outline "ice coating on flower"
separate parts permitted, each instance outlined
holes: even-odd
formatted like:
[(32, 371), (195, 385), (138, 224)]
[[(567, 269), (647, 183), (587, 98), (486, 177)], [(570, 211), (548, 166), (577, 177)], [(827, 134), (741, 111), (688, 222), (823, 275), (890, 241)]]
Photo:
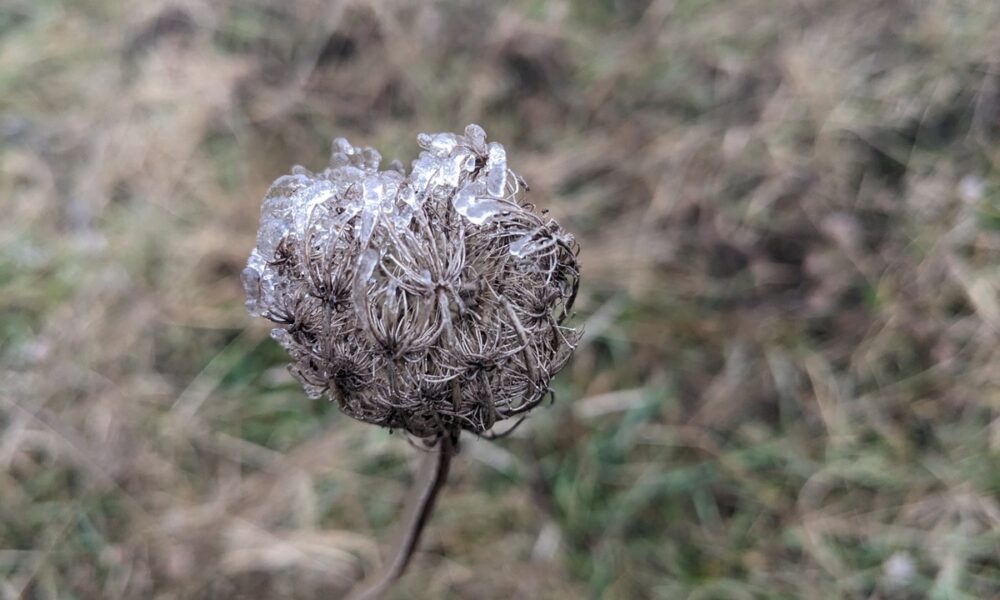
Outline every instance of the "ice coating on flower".
[(418, 144), (423, 148), (430, 151), (434, 156), (441, 157), (448, 157), (454, 149), (458, 142), (456, 136), (450, 133), (442, 133), (432, 134), (420, 133), (417, 138)]
[(508, 167), (506, 150), (498, 142), (487, 142), (485, 130), (472, 123), (461, 133), (422, 133), (416, 137), (421, 150), (408, 173), (397, 160), (381, 171), (381, 155), (372, 148), (354, 146), (345, 138), (335, 138), (327, 168), (315, 173), (298, 166), (274, 182), (263, 199), (257, 239), (241, 277), (248, 312), (278, 324), (271, 335), (290, 354), (289, 368), (310, 398), (330, 397), (351, 417), (427, 437), (461, 429), (482, 433), (499, 421), (525, 412), (537, 405), (548, 391), (550, 379), (568, 358), (577, 334), (561, 324), (570, 312), (578, 283), (575, 242), (554, 220), (542, 217), (518, 199), (520, 179)]
[(379, 260), (379, 254), (376, 250), (369, 248), (363, 252), (359, 260), (359, 266), (357, 274), (357, 281), (365, 284), (371, 280)]
[(504, 210), (513, 207), (489, 197), (488, 187), (482, 181), (477, 181), (464, 187), (457, 192), (453, 201), (453, 205), (456, 211), (474, 224), (481, 225), (497, 214)]
[(506, 185), (507, 172), (506, 157), (505, 149), (499, 143), (491, 142), (488, 148), (488, 157), (486, 163), (486, 189), (487, 193), (495, 198), (499, 198), (503, 196)]
[(473, 150), (479, 154), (484, 154), (486, 147), (486, 133), (483, 128), (476, 124), (469, 124), (464, 131), (466, 139)]

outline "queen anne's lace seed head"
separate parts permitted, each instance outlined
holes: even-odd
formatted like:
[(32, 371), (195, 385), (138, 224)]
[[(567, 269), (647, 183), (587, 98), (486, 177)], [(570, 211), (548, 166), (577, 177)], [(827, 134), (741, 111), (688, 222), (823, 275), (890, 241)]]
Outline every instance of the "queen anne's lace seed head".
[(329, 395), (350, 417), (428, 437), (463, 429), (482, 434), (499, 421), (524, 413), (539, 404), (550, 388), (551, 377), (565, 364), (578, 336), (564, 325), (576, 294), (579, 277), (576, 242), (554, 220), (541, 216), (519, 198), (524, 181), (507, 168), (505, 148), (496, 142), (487, 143), (484, 129), (470, 124), (463, 135), (445, 133), (417, 135), (422, 151), (408, 176), (398, 164), (380, 172), (381, 155), (372, 148), (356, 148), (343, 138), (336, 139), (328, 168), (316, 175), (298, 166), (274, 182), (263, 201), (257, 243), (242, 274), (248, 312), (279, 324), (271, 334), (290, 354), (290, 370), (312, 399)]

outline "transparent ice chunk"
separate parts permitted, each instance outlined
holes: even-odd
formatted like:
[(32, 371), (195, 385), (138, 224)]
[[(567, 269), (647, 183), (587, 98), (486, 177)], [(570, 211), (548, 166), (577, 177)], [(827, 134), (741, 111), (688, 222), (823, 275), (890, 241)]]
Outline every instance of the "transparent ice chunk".
[(466, 218), (474, 224), (481, 225), (497, 214), (505, 210), (505, 205), (501, 202), (488, 198), (479, 198), (475, 204), (465, 214)]
[(459, 213), (465, 215), (468, 210), (473, 204), (477, 202), (477, 195), (481, 194), (485, 191), (482, 183), (477, 181), (467, 185), (458, 191), (453, 199), (453, 206)]
[(452, 187), (457, 187), (460, 182), (466, 160), (466, 155), (459, 153), (442, 162), (442, 167), (437, 176), (435, 181), (438, 185), (442, 185)]
[(291, 227), (287, 220), (275, 217), (270, 217), (262, 220), (257, 233), (257, 249), (263, 256), (272, 257), (281, 241), (290, 233)]
[(334, 199), (337, 191), (333, 184), (327, 180), (321, 180), (296, 196), (297, 205), (294, 217), (294, 231), (300, 239), (304, 239), (306, 232), (316, 210), (319, 206)]
[(270, 187), (262, 203), (262, 214), (290, 208), (292, 203), (292, 198), (296, 193), (310, 185), (311, 178), (301, 174), (293, 174), (291, 175), (284, 175), (275, 180)]
[(412, 163), (412, 167), (410, 179), (416, 192), (424, 192), (430, 185), (432, 180), (441, 166), (440, 161), (432, 156), (428, 153), (422, 152), (418, 158)]
[(369, 176), (363, 181), (362, 188), (363, 205), (361, 211), (361, 227), (359, 233), (359, 242), (362, 249), (367, 248), (382, 210), (382, 204), (385, 198), (384, 187), (381, 179), (377, 176)]
[(387, 285), (385, 300), (389, 314), (396, 314), (398, 309), (397, 284), (395, 279), (391, 279)]
[(370, 301), (368, 295), (368, 283), (372, 280), (374, 272), (380, 259), (380, 254), (374, 249), (368, 248), (359, 256), (352, 287), (352, 298), (355, 311), (359, 318), (367, 325), (368, 319), (368, 305)]
[(349, 166), (351, 163), (349, 156), (341, 152), (332, 152), (329, 164), (329, 169), (327, 169), (327, 175), (329, 176), (330, 172), (337, 169)]
[(379, 174), (386, 186), (391, 187), (394, 189), (400, 187), (406, 179), (405, 174), (400, 171), (394, 170), (380, 171)]
[(337, 206), (345, 210), (356, 214), (362, 210), (364, 206), (364, 202), (362, 186), (353, 181), (345, 187), (338, 197)]
[(522, 258), (544, 249), (548, 248), (556, 243), (552, 238), (534, 239), (536, 235), (540, 232), (540, 228), (526, 234), (511, 242), (509, 249), (511, 255), (518, 258)]
[(241, 272), (241, 283), (246, 296), (245, 305), (247, 311), (251, 314), (257, 314), (260, 308), (261, 292), (260, 286), (261, 280), (260, 273), (255, 269), (248, 266)]
[(495, 198), (503, 197), (506, 185), (507, 174), (506, 153), (502, 145), (493, 141), (488, 148), (488, 156), (486, 164), (486, 189), (488, 194)]
[(380, 259), (379, 253), (374, 249), (369, 248), (364, 251), (359, 258), (358, 268), (356, 276), (358, 281), (364, 283), (371, 281), (376, 267)]
[(263, 257), (272, 257), (278, 245), (284, 237), (289, 234), (294, 222), (294, 214), (297, 198), (309, 185), (312, 179), (302, 174), (280, 176), (270, 187), (261, 205), (261, 212), (260, 223), (257, 234), (257, 249)]
[(338, 137), (333, 140), (333, 145), (336, 153), (340, 153), (349, 156), (354, 154), (356, 150), (345, 137)]
[(366, 148), (362, 151), (363, 165), (365, 169), (373, 172), (377, 171), (381, 161), (381, 154), (373, 148)]
[(333, 167), (327, 171), (326, 175), (328, 178), (337, 182), (338, 186), (345, 188), (351, 184), (363, 178), (366, 174), (364, 170), (357, 167), (352, 164), (347, 164), (339, 166)]
[(486, 134), (482, 127), (476, 124), (469, 124), (465, 129), (465, 135), (471, 148), (478, 154), (484, 154), (486, 151)]
[(362, 185), (364, 204), (364, 210), (374, 209), (380, 206), (382, 202), (384, 189), (383, 181), (377, 176), (369, 176), (364, 181)]
[(273, 305), (275, 299), (274, 294), (279, 283), (278, 278), (278, 274), (274, 266), (268, 264), (261, 272), (260, 286), (262, 303), (266, 309)]
[(455, 195), (452, 201), (455, 209), (470, 222), (477, 225), (481, 225), (497, 214), (505, 209), (504, 203), (487, 196), (485, 185), (480, 181), (476, 181), (465, 186)]
[(370, 210), (366, 209), (361, 211), (361, 221), (358, 240), (361, 248), (367, 248), (373, 234), (378, 216), (378, 211)]
[(529, 233), (511, 242), (509, 249), (510, 254), (516, 257), (523, 257), (528, 253), (529, 247), (532, 243), (533, 233)]
[(422, 133), (417, 135), (417, 140), (420, 147), (430, 152), (433, 156), (441, 158), (449, 156), (457, 145), (458, 140), (454, 134), (450, 133), (440, 133), (432, 134)]
[(267, 263), (257, 249), (253, 249), (248, 258), (247, 267), (254, 269), (259, 273), (263, 271), (267, 264)]
[(409, 205), (405, 205), (396, 208), (391, 217), (394, 226), (397, 232), (402, 233), (408, 232), (415, 212), (413, 207)]
[(439, 133), (431, 136), (430, 145), (429, 150), (434, 154), (440, 157), (445, 157), (451, 154), (457, 144), (457, 140), (453, 133)]
[(397, 204), (396, 200), (398, 188), (398, 183), (390, 179), (383, 176), (382, 181), (383, 192), (380, 201), (380, 206), (383, 213), (388, 215), (394, 213), (397, 209)]
[(398, 198), (401, 202), (411, 207), (417, 207), (417, 197), (411, 185), (405, 184), (399, 188)]

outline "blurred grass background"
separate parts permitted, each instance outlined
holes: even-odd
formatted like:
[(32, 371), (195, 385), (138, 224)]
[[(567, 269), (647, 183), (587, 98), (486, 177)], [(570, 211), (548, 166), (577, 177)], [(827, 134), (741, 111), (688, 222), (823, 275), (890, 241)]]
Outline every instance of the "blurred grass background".
[(557, 399), (502, 443), (468, 439), (417, 558), (392, 598), (1000, 598), (1000, 5), (992, 0), (797, 0), (401, 1), (155, 0), (150, 2), (2, 0), (0, 18), (0, 598), (336, 598), (376, 562), (414, 473), (417, 455), (404, 438), (352, 422), (325, 403), (309, 402), (284, 371), (282, 351), (243, 310), (238, 274), (254, 239), (259, 202), (270, 181), (297, 163), (319, 169), (336, 134), (409, 162), (418, 131), (456, 131), (475, 121), (504, 144), (532, 194), (581, 240), (584, 277), (577, 319), (587, 336), (557, 383)]

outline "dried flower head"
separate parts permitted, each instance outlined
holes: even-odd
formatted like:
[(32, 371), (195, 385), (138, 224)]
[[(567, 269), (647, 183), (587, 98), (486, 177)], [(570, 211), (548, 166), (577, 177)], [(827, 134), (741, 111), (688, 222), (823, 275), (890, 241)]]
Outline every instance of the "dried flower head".
[(577, 246), (572, 236), (519, 198), (525, 182), (507, 167), (504, 146), (487, 140), (483, 128), (470, 124), (462, 135), (447, 133), (417, 135), (422, 151), (407, 175), (398, 161), (382, 172), (380, 154), (372, 148), (357, 148), (338, 137), (327, 169), (314, 174), (298, 166), (274, 182), (263, 201), (257, 243), (242, 274), (248, 312), (279, 324), (271, 333), (293, 359), (289, 369), (312, 399), (330, 395), (348, 415), (365, 422), (402, 429), (424, 439), (465, 430), (479, 434), (490, 430), (496, 422), (530, 411), (549, 393), (551, 377), (565, 364), (578, 336), (564, 325), (578, 288)]

